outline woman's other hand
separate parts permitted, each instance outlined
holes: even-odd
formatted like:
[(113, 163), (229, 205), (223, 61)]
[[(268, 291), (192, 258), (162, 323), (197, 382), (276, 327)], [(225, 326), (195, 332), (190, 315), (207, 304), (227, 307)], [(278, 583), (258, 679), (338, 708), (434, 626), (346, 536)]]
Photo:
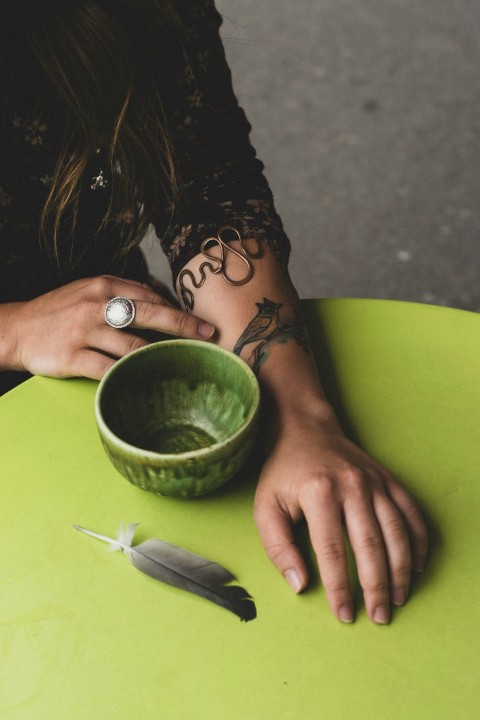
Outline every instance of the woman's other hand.
[[(27, 371), (32, 374), (62, 377), (81, 376), (99, 380), (116, 360), (149, 343), (134, 330), (152, 330), (179, 337), (208, 340), (213, 334), (215, 327), (195, 316), (187, 314), (153, 291), (148, 285), (111, 276), (101, 276), (95, 278), (77, 280), (28, 302), (14, 303), (3, 307), (8, 327), (0, 334), (8, 339), (8, 356), (2, 358), (1, 369)], [(118, 296), (124, 296), (133, 300), (136, 310), (134, 319), (127, 332), (110, 327), (105, 321), (104, 312), (107, 301)]]

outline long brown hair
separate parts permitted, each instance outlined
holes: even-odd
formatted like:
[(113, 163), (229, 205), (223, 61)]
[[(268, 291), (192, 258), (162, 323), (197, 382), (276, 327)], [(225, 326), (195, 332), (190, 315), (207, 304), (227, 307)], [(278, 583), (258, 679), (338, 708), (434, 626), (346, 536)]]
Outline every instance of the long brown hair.
[(81, 185), (87, 168), (98, 149), (104, 148), (110, 184), (109, 204), (98, 231), (110, 224), (125, 221), (123, 229), (124, 243), (122, 251), (127, 251), (141, 240), (150, 224), (155, 207), (166, 197), (172, 209), (177, 199), (179, 184), (164, 106), (165, 95), (169, 88), (168, 77), (176, 69), (172, 64), (187, 61), (182, 49), (180, 24), (171, 0), (76, 0), (12, 0), (11, 5), (17, 3), (16, 20), (37, 60), (66, 107), (67, 117), (62, 147), (56, 166), (52, 183), (40, 221), (41, 236), (57, 251), (61, 222), (68, 208), (71, 219), (72, 243), (79, 202)]

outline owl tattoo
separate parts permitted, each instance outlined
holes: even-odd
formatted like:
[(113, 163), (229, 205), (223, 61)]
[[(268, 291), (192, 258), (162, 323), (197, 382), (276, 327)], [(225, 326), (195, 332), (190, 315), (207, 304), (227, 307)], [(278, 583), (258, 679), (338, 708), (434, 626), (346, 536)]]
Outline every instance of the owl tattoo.
[(264, 298), (262, 303), (256, 303), (258, 313), (249, 324), (235, 344), (233, 352), (239, 356), (247, 345), (257, 343), (250, 356), (252, 370), (256, 373), (268, 355), (267, 347), (273, 340), (280, 343), (285, 342), (290, 338), (294, 338), (308, 352), (308, 341), (303, 330), (299, 310), (295, 308), (295, 316), (293, 320), (284, 319), (280, 318), (280, 311), (283, 305)]

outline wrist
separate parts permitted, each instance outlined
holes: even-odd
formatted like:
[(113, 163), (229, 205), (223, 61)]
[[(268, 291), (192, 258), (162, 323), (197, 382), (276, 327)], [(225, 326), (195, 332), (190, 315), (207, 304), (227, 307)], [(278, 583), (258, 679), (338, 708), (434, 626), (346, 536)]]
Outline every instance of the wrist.
[(315, 393), (302, 393), (298, 387), (298, 392), (293, 394), (285, 394), (274, 392), (269, 388), (262, 386), (262, 400), (264, 412), (269, 418), (275, 429), (276, 434), (290, 433), (308, 426), (323, 427), (330, 432), (342, 432), (334, 409), (324, 396), (321, 389)]
[(11, 370), (25, 370), (19, 359), (18, 342), (15, 316), (18, 310), (24, 303), (9, 303), (5, 304), (0, 304), (0, 370), (4, 371)]
[[(341, 427), (333, 408), (325, 396), (311, 355), (305, 357), (302, 350), (302, 355), (298, 354), (298, 361), (296, 365), (292, 363), (285, 365), (280, 362), (278, 367), (272, 356), (268, 367), (262, 368), (259, 378), (262, 394), (262, 405), (265, 422), (265, 428), (273, 432), (272, 437), (278, 437), (304, 431), (306, 427), (314, 427), (318, 430), (322, 428), (327, 432), (342, 433)], [(296, 377), (290, 374), (286, 378), (283, 371), (285, 367), (296, 367)]]

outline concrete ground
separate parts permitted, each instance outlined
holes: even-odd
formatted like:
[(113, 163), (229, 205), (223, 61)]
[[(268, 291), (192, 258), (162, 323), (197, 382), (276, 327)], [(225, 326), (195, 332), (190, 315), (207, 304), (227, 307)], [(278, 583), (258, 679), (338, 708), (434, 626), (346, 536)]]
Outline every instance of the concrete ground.
[(474, 0), (330, 0), (216, 0), (224, 19), (222, 33), (238, 97), (253, 126), (252, 141), (266, 167), (266, 174), (294, 249), (290, 266), (293, 280), (302, 297), (381, 297), (433, 303), (480, 311), (479, 239), (480, 235), (480, 2)]

